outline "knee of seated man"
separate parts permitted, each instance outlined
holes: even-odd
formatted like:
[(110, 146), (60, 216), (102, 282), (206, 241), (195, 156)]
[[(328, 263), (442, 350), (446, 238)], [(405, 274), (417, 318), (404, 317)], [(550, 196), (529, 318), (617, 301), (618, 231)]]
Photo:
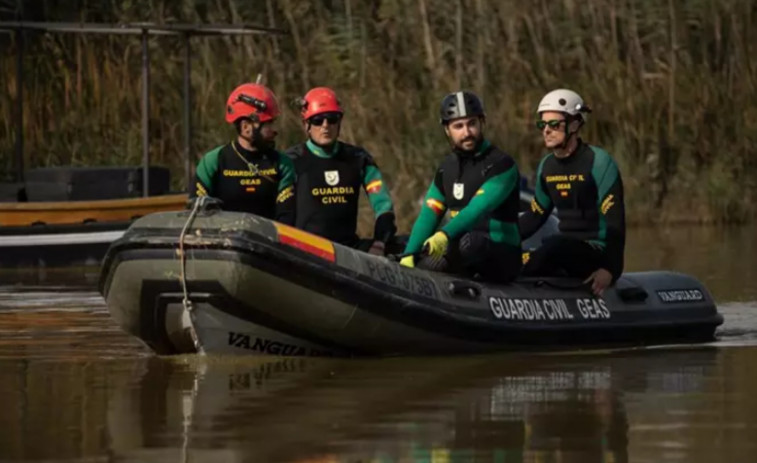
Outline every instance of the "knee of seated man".
[(416, 267), (420, 269), (441, 272), (445, 271), (449, 266), (448, 260), (446, 256), (432, 257), (425, 254), (419, 261)]
[(490, 240), (484, 233), (476, 232), (468, 232), (461, 236), (458, 246), (461, 258), (465, 260), (477, 259), (486, 254), (489, 250)]

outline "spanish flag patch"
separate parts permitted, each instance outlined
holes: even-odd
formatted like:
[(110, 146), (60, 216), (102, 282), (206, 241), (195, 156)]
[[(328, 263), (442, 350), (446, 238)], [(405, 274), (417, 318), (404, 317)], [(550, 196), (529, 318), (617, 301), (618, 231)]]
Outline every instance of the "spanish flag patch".
[(426, 200), (426, 206), (433, 210), (435, 214), (439, 215), (445, 211), (445, 206), (442, 202), (432, 198), (430, 198)]
[(381, 190), (382, 184), (382, 180), (378, 179), (372, 181), (367, 184), (365, 188), (367, 193), (371, 194), (373, 193), (377, 193)]

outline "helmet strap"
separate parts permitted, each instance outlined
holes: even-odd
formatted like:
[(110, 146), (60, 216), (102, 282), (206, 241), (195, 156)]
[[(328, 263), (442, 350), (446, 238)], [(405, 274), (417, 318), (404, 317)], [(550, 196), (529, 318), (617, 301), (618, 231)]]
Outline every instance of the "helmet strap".
[(566, 114), (566, 121), (564, 131), (565, 136), (563, 142), (557, 147), (561, 150), (564, 150), (567, 146), (570, 140), (571, 136), (577, 134), (578, 129), (575, 131), (570, 131), (569, 128), (573, 121), (578, 120), (582, 123), (579, 126), (583, 125), (582, 118), (579, 119), (578, 117)]
[(249, 137), (242, 134), (241, 125), (241, 118), (237, 123), (237, 129), (238, 137), (247, 142), (253, 150), (263, 151), (271, 148), (271, 143), (263, 140), (262, 133), (262, 127), (264, 123), (259, 123), (256, 116), (254, 116), (245, 119), (253, 125), (252, 133)]
[(258, 149), (263, 149), (262, 142), (262, 133), (261, 135), (262, 124), (257, 124), (256, 126), (253, 122), (253, 129), (252, 138), (251, 142), (252, 146)]

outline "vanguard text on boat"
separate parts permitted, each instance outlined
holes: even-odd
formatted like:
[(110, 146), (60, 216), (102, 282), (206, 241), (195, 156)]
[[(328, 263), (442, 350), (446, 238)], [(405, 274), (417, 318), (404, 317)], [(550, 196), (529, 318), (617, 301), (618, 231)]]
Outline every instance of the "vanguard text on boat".
[(601, 298), (596, 298), (572, 279), (524, 279), (508, 285), (494, 285), (403, 267), (387, 259), (352, 250), (316, 236), (254, 215), (227, 212), (211, 207), (181, 212), (155, 213), (139, 219), (111, 247), (103, 264), (100, 287), (113, 318), (128, 332), (140, 338), (158, 353), (206, 352), (285, 355), (358, 355), (427, 354), (481, 352), (535, 346), (596, 345), (710, 340), (722, 320), (708, 291), (692, 277), (670, 272), (627, 273)]

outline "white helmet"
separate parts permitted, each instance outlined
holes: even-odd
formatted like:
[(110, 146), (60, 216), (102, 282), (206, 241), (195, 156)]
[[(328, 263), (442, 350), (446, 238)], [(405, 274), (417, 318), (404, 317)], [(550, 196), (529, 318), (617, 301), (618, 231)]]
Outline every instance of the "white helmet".
[(553, 111), (565, 113), (571, 116), (579, 116), (585, 121), (586, 117), (585, 114), (592, 111), (584, 102), (580, 95), (571, 90), (565, 89), (558, 89), (550, 92), (542, 98), (537, 109), (537, 113), (548, 111)]

